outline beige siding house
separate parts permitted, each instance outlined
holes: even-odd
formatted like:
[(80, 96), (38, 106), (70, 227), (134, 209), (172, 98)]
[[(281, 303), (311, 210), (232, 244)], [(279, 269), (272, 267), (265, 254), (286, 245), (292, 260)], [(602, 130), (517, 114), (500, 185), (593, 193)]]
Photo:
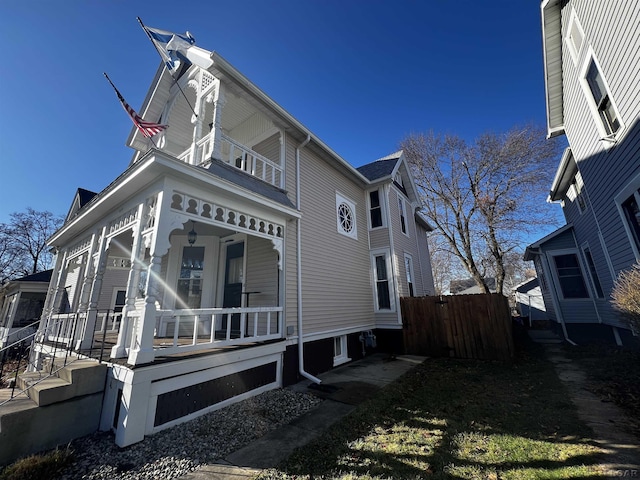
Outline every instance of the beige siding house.
[(432, 228), (419, 214), (420, 201), (402, 151), (355, 169), (216, 53), (194, 46), (183, 52), (190, 60), (171, 73), (164, 64), (159, 67), (140, 111), (142, 118), (170, 126), (151, 140), (134, 127), (126, 143), (135, 151), (128, 168), (104, 190), (83, 203), (75, 201), (65, 223), (48, 241), (57, 256), (36, 345), (37, 365), (61, 349), (90, 357), (99, 354), (108, 367), (100, 429), (114, 431), (116, 444), (125, 447), (161, 430), (258, 393), (305, 379), (318, 383), (317, 374), (376, 351), (402, 352), (401, 296), (433, 294), (427, 234)]

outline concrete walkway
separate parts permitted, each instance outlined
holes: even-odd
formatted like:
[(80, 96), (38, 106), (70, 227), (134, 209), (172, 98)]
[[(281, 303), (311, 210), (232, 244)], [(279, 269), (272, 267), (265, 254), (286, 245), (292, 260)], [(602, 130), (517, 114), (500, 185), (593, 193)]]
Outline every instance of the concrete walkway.
[(587, 376), (581, 368), (564, 354), (561, 339), (549, 331), (543, 331), (529, 330), (529, 335), (532, 340), (543, 345), (547, 357), (554, 365), (559, 378), (567, 388), (572, 401), (576, 406), (580, 419), (594, 431), (594, 439), (607, 454), (607, 463), (603, 465), (606, 473), (610, 478), (640, 478), (640, 441), (625, 429), (628, 421), (621, 409), (611, 402), (604, 402), (598, 397), (587, 389)]
[(358, 361), (344, 365), (319, 376), (322, 381), (321, 385), (317, 386), (306, 380), (290, 387), (297, 391), (311, 392), (325, 400), (320, 405), (292, 422), (273, 431), (211, 465), (206, 465), (194, 472), (180, 478), (183, 480), (237, 480), (254, 478), (264, 469), (275, 467), (284, 460), (297, 448), (305, 445), (323, 433), (328, 427), (354, 410), (356, 406), (371, 397), (381, 388), (387, 385), (417, 365), (423, 362), (426, 357), (410, 356), (399, 356), (391, 358), (382, 354), (375, 354)]

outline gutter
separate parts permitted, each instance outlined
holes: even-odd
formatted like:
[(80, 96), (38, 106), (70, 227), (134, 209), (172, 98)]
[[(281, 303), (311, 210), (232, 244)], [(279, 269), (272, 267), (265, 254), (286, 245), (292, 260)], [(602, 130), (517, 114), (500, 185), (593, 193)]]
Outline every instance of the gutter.
[[(301, 269), (302, 265), (301, 250), (301, 219), (299, 215), (296, 219), (296, 235), (297, 249), (296, 253), (297, 273), (297, 323), (298, 345), (298, 368), (300, 375), (317, 384), (321, 384), (321, 380), (305, 371), (304, 366), (303, 320), (302, 313), (302, 278)], [(300, 197), (300, 150), (306, 146), (310, 141), (312, 137), (308, 133), (306, 139), (296, 147), (296, 208), (299, 213), (301, 204)]]

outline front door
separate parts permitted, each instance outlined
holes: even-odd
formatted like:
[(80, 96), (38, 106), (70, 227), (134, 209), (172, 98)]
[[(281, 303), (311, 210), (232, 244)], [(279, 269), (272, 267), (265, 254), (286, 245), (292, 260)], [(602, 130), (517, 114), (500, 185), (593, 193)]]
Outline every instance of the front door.
[[(226, 252), (225, 275), (223, 298), (223, 308), (242, 307), (242, 300), (244, 257), (244, 242), (239, 242), (228, 245)], [(224, 315), (222, 325), (222, 329), (226, 337), (227, 323), (230, 316), (231, 324), (231, 338), (240, 338), (240, 314)]]

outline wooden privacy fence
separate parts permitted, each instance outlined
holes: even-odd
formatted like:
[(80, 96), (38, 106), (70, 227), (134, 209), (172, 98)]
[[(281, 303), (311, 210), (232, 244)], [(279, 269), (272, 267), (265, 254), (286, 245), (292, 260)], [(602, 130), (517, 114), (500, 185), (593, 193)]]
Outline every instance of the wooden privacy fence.
[(438, 357), (447, 356), (462, 358), (487, 359), (510, 361), (514, 353), (511, 318), (507, 298), (499, 294), (479, 294), (475, 295), (463, 295), (420, 297), (401, 297), (405, 353)]

